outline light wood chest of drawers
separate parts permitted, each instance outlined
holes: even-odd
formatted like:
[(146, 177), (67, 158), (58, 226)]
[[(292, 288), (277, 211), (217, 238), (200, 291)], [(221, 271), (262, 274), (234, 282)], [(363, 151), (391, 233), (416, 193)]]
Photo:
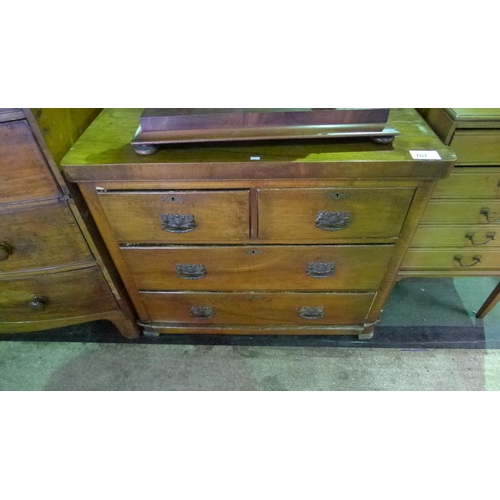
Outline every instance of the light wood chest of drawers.
[[(401, 132), (392, 145), (379, 145), (359, 139), (336, 141), (303, 141), (168, 147), (149, 157), (138, 156), (130, 145), (141, 110), (105, 109), (62, 161), (67, 177), (79, 185), (136, 308), (145, 334), (173, 333), (290, 334), (354, 334), (369, 337), (396, 278), (396, 274), (437, 179), (446, 177), (454, 164), (455, 154), (443, 145), (414, 109), (391, 111), (390, 125)], [(414, 160), (409, 150), (438, 150), (440, 160)]]
[(84, 322), (104, 319), (112, 321), (126, 337), (137, 337), (138, 331), (133, 310), (128, 304), (125, 291), (103, 245), (100, 250), (91, 232), (93, 230), (84, 205), (78, 206), (56, 166), (57, 158), (50, 153), (48, 144), (54, 140), (55, 155), (63, 154), (75, 138), (70, 135), (80, 133), (96, 114), (93, 110), (45, 110), (1, 109), (0, 114), (0, 333), (16, 333), (42, 330)]
[(450, 145), (457, 155), (456, 165), (449, 177), (438, 182), (402, 265), (400, 276), (467, 276), (498, 275), (500, 267), (500, 179), (500, 109), (453, 108), (449, 109), (437, 108), (423, 111), (423, 115), (445, 144)]

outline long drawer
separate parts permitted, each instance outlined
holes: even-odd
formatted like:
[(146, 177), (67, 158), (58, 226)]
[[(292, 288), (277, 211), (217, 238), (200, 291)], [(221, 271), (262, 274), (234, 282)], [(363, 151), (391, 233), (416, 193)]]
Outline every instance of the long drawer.
[(455, 168), (449, 177), (438, 181), (432, 195), (432, 199), (447, 198), (476, 199), (500, 199), (500, 169), (495, 169), (491, 168)]
[(319, 188), (317, 189), (260, 189), (258, 196), (259, 239), (293, 243), (312, 242), (320, 243), (347, 242), (351, 239), (397, 238), (399, 234), (414, 193), (413, 188), (389, 189), (351, 189)]
[(23, 278), (0, 280), (0, 322), (26, 322), (50, 320), (88, 315), (89, 312), (96, 313), (114, 310), (116, 306), (108, 287), (99, 269), (97, 267), (81, 270), (55, 273)]
[(345, 294), (333, 293), (320, 294), (316, 293), (207, 293), (141, 292), (141, 296), (150, 314), (152, 321), (170, 323), (227, 324), (242, 324), (253, 325), (276, 324), (304, 325), (319, 324), (335, 325), (352, 324), (363, 324), (374, 297), (374, 293), (349, 293)]
[(54, 200), (47, 203), (36, 205), (31, 204), (21, 209), (24, 204), (8, 205), (9, 210), (0, 211), (0, 276), (7, 273), (32, 271), (36, 270), (61, 267), (73, 264), (92, 262), (93, 258), (85, 241), (67, 205), (63, 202)]
[(222, 247), (122, 248), (122, 254), (140, 290), (200, 290), (209, 291), (274, 290), (351, 290), (377, 290), (387, 267), (393, 249), (393, 245), (349, 246), (258, 246)]
[(431, 200), (421, 220), (421, 224), (495, 224), (500, 223), (500, 200), (473, 200), (451, 201)]
[(500, 130), (460, 130), (455, 132), (450, 147), (454, 150), (457, 155), (457, 164), (500, 164)]
[(416, 232), (411, 244), (411, 248), (420, 247), (472, 247), (482, 248), (485, 247), (500, 247), (500, 225), (470, 225), (462, 226), (444, 225), (420, 225)]
[(436, 250), (424, 249), (412, 249), (407, 252), (401, 268), (404, 270), (442, 270), (465, 271), (469, 270), (474, 272), (481, 271), (500, 270), (500, 252), (496, 249), (483, 249), (449, 248)]
[(249, 190), (221, 191), (208, 191), (117, 192), (101, 193), (100, 200), (108, 221), (118, 242), (137, 243), (177, 243), (181, 244), (229, 242), (239, 242), (248, 240), (250, 228)]
[(21, 202), (36, 199), (41, 199), (57, 197), (60, 193), (47, 165), (26, 121), (22, 120), (0, 124), (0, 204), (4, 203)]

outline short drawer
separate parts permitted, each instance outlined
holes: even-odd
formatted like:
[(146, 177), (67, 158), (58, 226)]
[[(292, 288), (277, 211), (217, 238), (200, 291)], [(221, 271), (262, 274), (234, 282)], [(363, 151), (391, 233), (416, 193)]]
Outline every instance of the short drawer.
[(377, 290), (387, 268), (393, 249), (393, 245), (353, 246), (324, 246), (312, 247), (292, 246), (193, 247), (153, 248), (122, 248), (122, 254), (140, 290), (188, 290), (211, 291), (273, 290), (313, 291), (318, 290)]
[(500, 251), (493, 249), (484, 249), (449, 248), (440, 250), (416, 249), (410, 249), (406, 255), (402, 265), (402, 270), (440, 270), (469, 271), (474, 272), (488, 270), (500, 270)]
[(414, 189), (327, 189), (259, 189), (259, 239), (287, 242), (348, 242), (352, 240), (397, 238), (404, 221), (414, 193)]
[(452, 201), (431, 200), (421, 220), (422, 224), (486, 224), (496, 224), (500, 223), (500, 200), (474, 200)]
[(6, 203), (21, 202), (37, 199), (53, 198), (59, 196), (59, 191), (50, 171), (26, 121), (22, 120), (0, 124), (0, 204)]
[(70, 271), (16, 279), (0, 280), (0, 322), (21, 322), (42, 321), (81, 316), (108, 311), (116, 309), (116, 303), (98, 267), (83, 270)]
[(363, 324), (371, 306), (375, 293), (329, 293), (321, 294), (313, 293), (291, 294), (269, 293), (188, 293), (142, 292), (141, 296), (148, 309), (152, 320), (156, 322), (173, 323), (270, 325), (275, 324), (307, 325), (329, 324), (327, 325)]
[(416, 232), (411, 244), (411, 248), (420, 247), (486, 247), (500, 247), (500, 226), (495, 225), (444, 226), (446, 225), (433, 226), (420, 225)]
[(457, 164), (500, 164), (500, 130), (462, 130), (455, 132), (450, 146), (457, 155)]
[(500, 198), (500, 169), (485, 169), (477, 168), (471, 169), (459, 168), (455, 168), (449, 178), (438, 181), (432, 195), (433, 199), (445, 198), (486, 199), (491, 199)]
[(21, 209), (21, 205), (8, 205), (16, 210), (6, 210), (0, 211), (0, 275), (14, 272), (22, 272), (61, 267), (73, 264), (92, 262), (93, 258), (72, 214), (64, 202), (52, 201), (47, 203), (28, 207)]
[(108, 221), (117, 240), (122, 243), (198, 243), (239, 242), (248, 240), (250, 228), (249, 190), (235, 190), (233, 191), (173, 191), (151, 192), (104, 192), (100, 194), (100, 200)]

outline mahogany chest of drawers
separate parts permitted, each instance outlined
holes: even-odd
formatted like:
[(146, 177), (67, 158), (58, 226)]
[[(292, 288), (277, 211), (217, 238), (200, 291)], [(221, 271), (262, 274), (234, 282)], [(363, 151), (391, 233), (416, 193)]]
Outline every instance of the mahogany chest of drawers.
[[(104, 247), (99, 250), (83, 205), (79, 207), (57, 168), (57, 157), (67, 150), (76, 137), (71, 137), (93, 119), (92, 110), (44, 110), (1, 109), (0, 114), (0, 333), (15, 333), (42, 330), (84, 322), (104, 319), (112, 321), (126, 337), (137, 337), (138, 331), (133, 310), (128, 304), (125, 290), (118, 282), (119, 276), (113, 279), (114, 266), (111, 261), (106, 266), (107, 252)], [(54, 146), (55, 156), (50, 153), (48, 142)]]
[[(353, 334), (369, 338), (397, 276), (397, 272), (437, 179), (447, 177), (456, 159), (451, 149), (443, 145), (414, 109), (391, 110), (390, 125), (401, 133), (390, 146), (359, 139), (328, 141), (261, 142), (225, 145), (169, 146), (150, 156), (138, 156), (130, 144), (142, 110), (110, 109), (103, 111), (61, 162), (68, 179), (78, 183), (137, 310), (144, 334), (179, 333), (284, 334)], [(412, 150), (434, 152), (431, 159), (413, 159)]]
[(456, 165), (449, 177), (438, 182), (401, 268), (400, 276), (474, 276), (499, 275), (500, 268), (500, 109), (454, 108), (435, 108), (421, 111), (427, 121), (445, 144), (450, 146), (457, 155)]

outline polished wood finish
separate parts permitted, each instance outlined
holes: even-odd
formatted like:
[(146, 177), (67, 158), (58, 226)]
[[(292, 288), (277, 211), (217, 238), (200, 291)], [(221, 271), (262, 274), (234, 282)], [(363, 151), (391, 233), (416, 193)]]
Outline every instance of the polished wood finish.
[[(249, 190), (237, 191), (186, 191), (140, 192), (116, 192), (103, 191), (100, 195), (100, 201), (116, 239), (120, 242), (142, 243), (146, 242), (171, 243), (186, 243), (239, 242), (248, 240), (250, 236), (249, 211)], [(192, 215), (194, 219), (194, 228), (188, 232), (177, 233), (165, 230), (162, 225), (164, 214), (179, 214)]]
[[(258, 191), (259, 215), (259, 237), (264, 239), (285, 241), (301, 243), (306, 242), (328, 243), (335, 242), (348, 242), (353, 239), (397, 238), (399, 234), (414, 193), (414, 189), (349, 189), (333, 187), (329, 189), (262, 189)], [(341, 225), (335, 230), (323, 229), (317, 222), (319, 212), (337, 213), (344, 214), (349, 220), (345, 228)]]
[[(149, 157), (136, 155), (130, 143), (141, 110), (104, 110), (62, 161), (65, 175), (79, 185), (139, 315), (139, 322), (148, 336), (160, 333), (313, 334), (352, 334), (370, 336), (395, 281), (398, 269), (427, 204), (436, 180), (448, 176), (456, 157), (435, 135), (414, 110), (392, 110), (388, 124), (401, 132), (392, 145), (378, 146), (364, 140), (316, 141), (168, 147)], [(162, 214), (193, 215), (196, 222), (202, 218), (178, 206), (175, 197), (181, 192), (192, 199), (191, 206), (210, 206), (202, 216), (213, 221), (203, 240), (195, 240), (197, 229), (188, 218), (182, 218), (181, 228), (190, 230), (165, 239)], [(339, 307), (326, 318), (326, 305), (309, 303), (299, 306), (300, 298), (338, 298), (345, 293), (352, 301), (364, 298), (362, 304)], [(274, 305), (267, 321), (262, 309), (248, 298), (262, 295)], [(409, 150), (438, 151), (439, 160), (414, 160)], [(232, 218), (231, 228), (240, 232), (239, 240), (228, 240), (223, 222)], [(229, 208), (236, 193), (245, 193), (245, 210)], [(279, 304), (293, 304), (294, 315), (303, 306), (302, 316), (293, 318), (281, 312)], [(342, 214), (340, 222), (332, 215), (318, 217), (318, 212), (349, 212), (349, 223)], [(167, 204), (168, 196), (175, 198), (169, 205), (178, 207), (171, 212), (163, 211), (162, 203)], [(214, 305), (213, 299), (224, 312), (212, 316)], [(339, 223), (352, 233), (342, 237), (342, 230), (336, 230)], [(228, 198), (220, 202), (211, 203), (221, 192)], [(189, 301), (203, 298), (206, 302), (196, 304)], [(184, 313), (176, 300), (182, 300)]]
[[(254, 290), (320, 291), (339, 290), (360, 291), (377, 290), (385, 271), (393, 250), (392, 245), (348, 246), (272, 246), (244, 246), (232, 247), (220, 246), (198, 247), (144, 248), (139, 249), (123, 248), (122, 255), (140, 290), (210, 290), (231, 291)], [(195, 279), (185, 278), (177, 271), (177, 266), (182, 264), (195, 265), (203, 265), (205, 272), (203, 277)], [(325, 276), (314, 272), (314, 263), (330, 263), (334, 269), (331, 276)]]
[[(446, 145), (450, 145), (457, 154), (457, 164), (449, 178), (439, 181), (399, 273), (400, 277), (431, 276), (494, 276), (500, 273), (500, 261), (496, 255), (499, 244), (500, 226), (500, 122), (500, 109), (470, 108), (436, 108), (422, 111), (427, 121)], [(482, 312), (489, 311), (495, 299), (490, 297)]]
[[(11, 279), (0, 279), (0, 323), (21, 323), (53, 320), (71, 317), (81, 317), (90, 313), (95, 314), (115, 309), (115, 304), (106, 282), (97, 267), (87, 269), (72, 271), (52, 273), (47, 273), (43, 275)], [(45, 302), (42, 307), (33, 305)]]
[[(291, 294), (273, 293), (193, 293), (177, 292), (173, 293), (157, 292), (140, 292), (155, 322), (196, 324), (207, 325), (214, 324), (245, 325), (245, 326), (282, 324), (295, 325), (342, 325), (363, 324), (374, 297), (374, 293), (295, 293)], [(213, 317), (204, 319), (196, 316), (196, 312), (192, 308), (213, 308)], [(307, 311), (300, 310), (305, 307), (322, 308), (322, 317), (307, 319)]]
[(11, 122), (0, 123), (0, 164), (1, 168), (0, 197), (0, 203), (17, 203), (29, 201), (35, 199), (43, 199), (56, 198), (61, 194), (38, 146), (25, 119)]
[(20, 109), (0, 114), (0, 333), (28, 332), (104, 319), (112, 321), (126, 337), (137, 337), (139, 331), (125, 291), (118, 283), (119, 278), (112, 263), (105, 264), (103, 256), (107, 251), (98, 249), (85, 221), (87, 208), (81, 203), (78, 208), (72, 196), (79, 193), (66, 184), (58, 167), (58, 161), (99, 110), (83, 109), (74, 111), (67, 109), (40, 110)]
[(95, 261), (66, 203), (58, 200), (51, 200), (44, 203), (12, 205), (0, 207), (0, 238), (11, 246), (12, 254), (4, 261), (0, 262), (0, 279), (4, 274), (58, 268), (68, 266), (76, 266)]

